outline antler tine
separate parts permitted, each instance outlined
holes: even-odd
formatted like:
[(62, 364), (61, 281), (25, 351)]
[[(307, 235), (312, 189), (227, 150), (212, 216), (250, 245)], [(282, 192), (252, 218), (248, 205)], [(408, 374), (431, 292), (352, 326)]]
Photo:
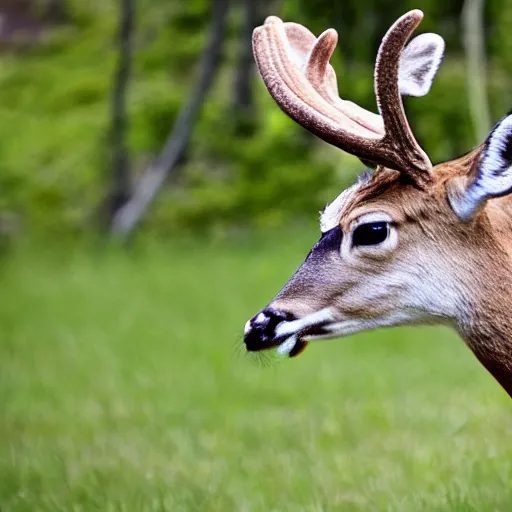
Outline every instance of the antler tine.
[(377, 104), (384, 123), (386, 134), (382, 144), (387, 151), (391, 151), (398, 157), (402, 157), (402, 162), (397, 162), (400, 170), (406, 170), (408, 174), (413, 174), (416, 182), (423, 182), (428, 179), (432, 165), (428, 157), (414, 138), (405, 114), (399, 89), (399, 69), (400, 57), (407, 42), (414, 31), (423, 19), (423, 12), (419, 10), (413, 10), (400, 17), (392, 26), (382, 40), (376, 60), (374, 85)]
[(421, 186), (428, 178), (431, 164), (413, 137), (403, 111), (398, 85), (398, 77), (400, 54), (411, 33), (422, 19), (422, 12), (416, 10), (409, 13), (398, 20), (388, 32), (380, 48), (376, 66), (375, 86), (378, 103), (382, 116), (375, 114), (339, 97), (335, 72), (329, 62), (337, 43), (337, 32), (331, 28), (316, 38), (306, 27), (293, 23), (283, 23), (278, 17), (268, 17), (263, 26), (256, 28), (253, 35), (253, 50), (260, 73), (271, 95), (282, 110), (302, 126), (329, 143), (355, 155), (365, 161), (383, 165), (409, 174)]
[[(334, 49), (337, 37), (334, 30), (327, 31), (317, 40), (306, 55), (304, 42), (299, 46), (294, 44), (294, 37), (287, 38), (287, 31), (293, 30), (297, 35), (297, 25), (286, 26), (279, 18), (269, 16), (263, 26), (255, 29), (253, 36), (253, 50), (260, 73), (271, 95), (282, 110), (298, 123), (316, 135), (330, 143), (348, 152), (355, 153), (371, 161), (372, 149), (366, 147), (368, 140), (376, 140), (384, 137), (384, 129), (379, 117), (349, 102), (345, 102), (337, 97), (334, 71), (327, 61)], [(318, 63), (324, 58), (325, 64)]]
[[(341, 100), (338, 93), (338, 86), (335, 71), (329, 62), (336, 48), (338, 40), (338, 33), (333, 29), (327, 29), (317, 39), (312, 35), (313, 39), (310, 49), (307, 53), (303, 63), (304, 75), (306, 79), (316, 92), (325, 100), (345, 115), (349, 115), (353, 120), (379, 135), (383, 133), (383, 125), (381, 117), (365, 110), (350, 102)], [(288, 22), (284, 24), (287, 37), (290, 41)]]

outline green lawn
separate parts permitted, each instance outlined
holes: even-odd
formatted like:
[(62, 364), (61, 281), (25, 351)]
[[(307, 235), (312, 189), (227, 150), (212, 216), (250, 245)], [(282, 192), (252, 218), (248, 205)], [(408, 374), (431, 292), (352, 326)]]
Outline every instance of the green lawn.
[(388, 330), (314, 344), (295, 360), (245, 355), (240, 338), (246, 319), (264, 305), (286, 280), (314, 240), (315, 234), (289, 235), (240, 243), (168, 243), (127, 252), (113, 251), (62, 256), (57, 250), (22, 251), (0, 263), (0, 511), (127, 510), (287, 512), (352, 511), (512, 510), (512, 412), (510, 400), (452, 332), (437, 328)]

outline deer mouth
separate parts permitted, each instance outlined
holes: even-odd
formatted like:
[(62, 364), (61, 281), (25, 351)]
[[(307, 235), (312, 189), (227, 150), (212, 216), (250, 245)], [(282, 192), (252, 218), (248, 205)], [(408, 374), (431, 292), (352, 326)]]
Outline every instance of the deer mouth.
[(334, 315), (330, 308), (325, 308), (321, 310), (299, 318), (289, 312), (278, 310), (271, 308), (266, 308), (247, 322), (244, 331), (244, 342), (247, 350), (251, 352), (277, 348), (278, 352), (294, 357), (302, 352), (310, 340), (328, 335), (328, 326), (334, 322)]
[(277, 344), (277, 349), (278, 353), (292, 357), (296, 356), (303, 352), (309, 341), (318, 338), (323, 338), (329, 335), (331, 331), (326, 327), (334, 321), (330, 308), (326, 308), (296, 320), (286, 321), (282, 322), (275, 327), (275, 341)]

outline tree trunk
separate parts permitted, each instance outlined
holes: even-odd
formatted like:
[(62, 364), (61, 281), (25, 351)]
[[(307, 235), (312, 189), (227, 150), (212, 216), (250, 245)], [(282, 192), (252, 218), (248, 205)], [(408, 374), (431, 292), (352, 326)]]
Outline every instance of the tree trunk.
[(239, 57), (234, 83), (234, 96), (233, 100), (234, 104), (237, 108), (243, 109), (251, 107), (253, 102), (253, 97), (251, 85), (252, 74), (254, 67), (254, 62), (252, 52), (252, 31), (258, 25), (259, 17), (259, 0), (244, 0), (242, 8), (242, 25), (241, 27)]
[(104, 215), (107, 221), (107, 225), (111, 223), (114, 216), (120, 207), (124, 205), (130, 197), (131, 191), (131, 182), (130, 159), (127, 144), (127, 124), (126, 99), (130, 76), (133, 56), (134, 23), (135, 15), (135, 0), (120, 0), (120, 20), (118, 40), (119, 55), (112, 96), (112, 105), (110, 140), (112, 180), (111, 189), (104, 205)]
[(262, 24), (261, 13), (261, 0), (243, 0), (242, 8), (242, 21), (239, 42), (239, 51), (238, 64), (236, 68), (234, 81), (232, 106), (233, 110), (234, 129), (239, 134), (250, 134), (253, 132), (255, 119), (254, 108), (253, 88), (254, 84), (254, 72), (255, 68), (252, 50), (252, 33), (255, 27)]
[(174, 126), (161, 152), (153, 164), (149, 166), (136, 185), (132, 196), (125, 205), (121, 207), (114, 217), (111, 228), (114, 235), (125, 238), (131, 233), (151, 205), (168, 176), (175, 170), (186, 149), (194, 124), (214, 80), (219, 64), (223, 42), (226, 22), (229, 5), (227, 0), (213, 0), (212, 15), (207, 44), (199, 62), (199, 75), (196, 85), (192, 90), (188, 101), (181, 109)]
[(462, 24), (463, 40), (466, 56), (466, 65), (467, 81), (469, 105), (475, 132), (476, 143), (480, 143), (487, 137), (490, 127), (490, 117), (487, 93), (485, 42), (483, 13), (484, 7), (484, 0), (465, 0), (462, 12)]

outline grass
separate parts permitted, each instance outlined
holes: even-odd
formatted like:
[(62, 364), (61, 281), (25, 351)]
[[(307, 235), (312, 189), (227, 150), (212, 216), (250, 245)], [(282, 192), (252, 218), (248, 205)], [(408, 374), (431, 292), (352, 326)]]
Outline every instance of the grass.
[(312, 345), (296, 360), (248, 357), (242, 350), (240, 336), (246, 319), (264, 305), (297, 265), (315, 236), (290, 234), (285, 237), (241, 243), (170, 243), (123, 253), (113, 250), (101, 255), (87, 252), (64, 256), (49, 250), (20, 252), (2, 262), (0, 273), (0, 511), (116, 510), (223, 511), (269, 512), (330, 511), (512, 510), (511, 412), (509, 398), (478, 364), (472, 355), (448, 330), (434, 328), (387, 330)]

